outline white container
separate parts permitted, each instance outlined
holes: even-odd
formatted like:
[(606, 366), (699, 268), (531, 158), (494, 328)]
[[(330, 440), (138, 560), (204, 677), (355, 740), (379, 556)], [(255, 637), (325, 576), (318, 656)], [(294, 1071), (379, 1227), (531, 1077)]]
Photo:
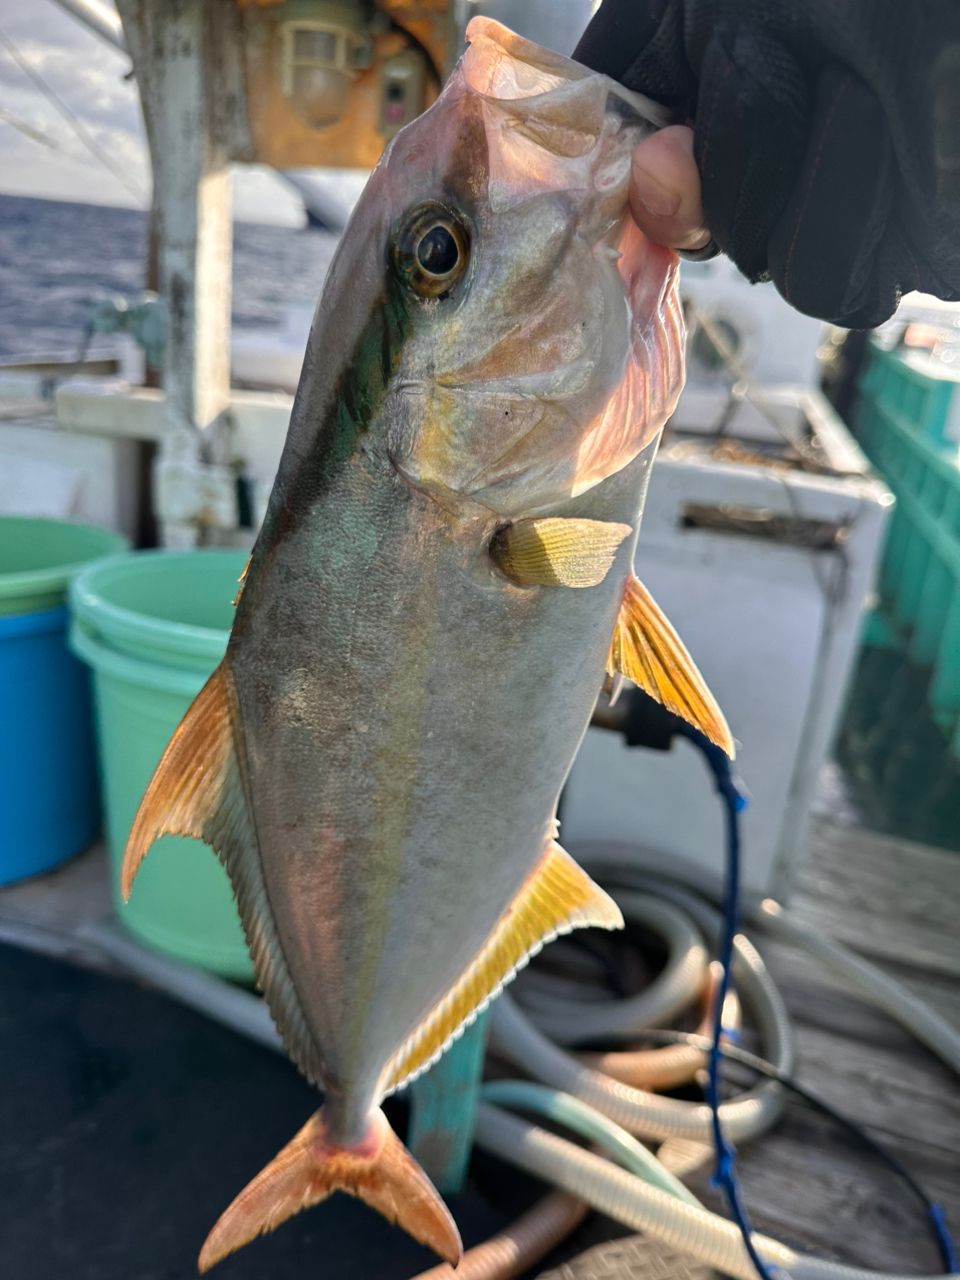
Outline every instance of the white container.
[[(682, 636), (725, 711), (738, 745), (737, 771), (751, 798), (744, 819), (744, 887), (783, 897), (804, 846), (817, 775), (829, 749), (859, 641), (863, 609), (869, 597), (891, 498), (820, 394), (810, 393), (797, 398), (798, 415), (808, 418), (834, 470), (827, 476), (708, 458), (706, 441), (668, 444), (654, 466), (638, 548), (637, 571)], [(628, 747), (613, 732), (589, 729), (564, 794), (561, 837), (566, 847), (597, 840), (634, 843), (716, 873), (724, 868), (723, 815), (701, 756), (691, 743), (678, 739), (668, 753)], [(804, 539), (829, 540), (835, 531), (838, 543), (831, 550), (811, 550)]]
[[(789, 386), (804, 390), (814, 389), (819, 373), (817, 355), (824, 333), (823, 323), (793, 310), (770, 282), (752, 285), (728, 258), (720, 256), (704, 262), (682, 262), (680, 276), (680, 290), (687, 316), (686, 385), (674, 421), (692, 433), (711, 433), (730, 407), (730, 386), (738, 377), (719, 354), (702, 322), (710, 326), (733, 353), (736, 364), (753, 389)], [(775, 440), (777, 433), (766, 415), (758, 411), (751, 399), (738, 402), (726, 428), (743, 439)], [(789, 428), (801, 426), (789, 403), (781, 403), (774, 412)]]
[(74, 520), (113, 528), (135, 541), (138, 530), (138, 460), (136, 443), (126, 440), (74, 435), (63, 430), (50, 417), (36, 422), (0, 422), (0, 512), (9, 515), (32, 515)]

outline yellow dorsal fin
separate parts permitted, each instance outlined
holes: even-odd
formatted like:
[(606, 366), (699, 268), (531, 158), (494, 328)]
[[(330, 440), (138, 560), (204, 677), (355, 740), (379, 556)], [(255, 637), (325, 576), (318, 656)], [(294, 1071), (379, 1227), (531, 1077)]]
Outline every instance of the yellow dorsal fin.
[(505, 575), (521, 585), (563, 586), (577, 588), (593, 587), (603, 581), (612, 564), (618, 548), (631, 531), (630, 525), (588, 519), (547, 517), (521, 519), (498, 530), (490, 543), (490, 553)]
[(607, 670), (610, 675), (620, 672), (670, 711), (689, 722), (733, 758), (735, 753), (733, 738), (723, 713), (678, 635), (649, 593), (636, 577), (630, 576), (615, 627), (607, 662)]
[(229, 874), (257, 980), (291, 1059), (312, 1082), (318, 1083), (323, 1069), (320, 1054), (305, 1022), (277, 934), (268, 900), (244, 782), (239, 709), (227, 661), (218, 666), (188, 710), (162, 756), (140, 804), (127, 841), (121, 872), (121, 890), (125, 901), (130, 895), (136, 875), (152, 844), (165, 834), (191, 836), (212, 846)]
[(616, 904), (557, 843), (551, 842), (532, 873), (506, 910), (473, 963), (430, 1012), (388, 1063), (385, 1074), (386, 1092), (391, 1092), (405, 1085), (428, 1068), (544, 944), (579, 927), (623, 928), (623, 918)]

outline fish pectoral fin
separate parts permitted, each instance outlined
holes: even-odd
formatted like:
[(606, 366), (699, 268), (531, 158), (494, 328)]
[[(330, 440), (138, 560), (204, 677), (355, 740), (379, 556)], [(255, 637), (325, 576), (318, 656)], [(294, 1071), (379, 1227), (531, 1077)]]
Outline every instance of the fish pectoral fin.
[(240, 714), (229, 666), (224, 661), (216, 668), (178, 726), (147, 787), (129, 833), (121, 870), (121, 893), (128, 901), (134, 880), (152, 844), (163, 835), (182, 835), (202, 840), (214, 849), (229, 875), (257, 980), (291, 1059), (310, 1080), (318, 1083), (322, 1070), (320, 1054), (303, 1017), (277, 934), (266, 892), (254, 826), (244, 784), (242, 750), (238, 750)]
[(733, 759), (735, 753), (734, 740), (723, 713), (677, 633), (645, 587), (632, 575), (627, 584), (615, 627), (607, 661), (607, 670), (610, 675), (620, 672), (667, 709), (690, 723)]
[(389, 1061), (385, 1074), (385, 1093), (401, 1088), (430, 1067), (511, 979), (522, 966), (548, 942), (579, 927), (623, 928), (623, 918), (617, 905), (557, 843), (551, 841), (534, 869), (494, 928), (478, 955), (449, 991), (444, 995)]
[(592, 587), (602, 582), (612, 565), (619, 546), (632, 531), (628, 524), (576, 518), (545, 517), (520, 519), (497, 530), (490, 543), (490, 555), (506, 576), (520, 585), (562, 586), (576, 588)]
[(209, 1233), (197, 1262), (202, 1273), (259, 1235), (273, 1230), (289, 1217), (340, 1190), (363, 1201), (456, 1267), (463, 1255), (459, 1232), (446, 1206), (424, 1172), (394, 1134), (381, 1110), (374, 1112), (362, 1141), (352, 1146), (337, 1146), (328, 1140), (323, 1107), (231, 1203)]

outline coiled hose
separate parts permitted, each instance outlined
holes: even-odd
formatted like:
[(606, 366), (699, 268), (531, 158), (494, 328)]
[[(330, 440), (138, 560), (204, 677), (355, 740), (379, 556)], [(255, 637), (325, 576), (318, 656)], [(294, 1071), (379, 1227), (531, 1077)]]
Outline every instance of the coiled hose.
[[(501, 1056), (545, 1084), (581, 1098), (633, 1134), (660, 1141), (679, 1138), (711, 1142), (711, 1113), (706, 1104), (666, 1098), (622, 1083), (584, 1065), (549, 1040), (516, 1005), (508, 993), (493, 1005), (491, 1020), (491, 1047)], [(784, 1074), (791, 1074), (796, 1054), (791, 1024), (775, 987), (757, 950), (741, 935), (736, 939), (734, 973), (740, 996), (750, 1009), (758, 1025), (767, 1058)], [(721, 1119), (731, 1141), (743, 1142), (767, 1130), (781, 1114), (784, 1102), (780, 1086), (767, 1080), (721, 1106)], [(594, 1025), (602, 1027), (604, 1006), (598, 1006)], [(708, 907), (703, 917), (712, 922), (713, 916)], [(650, 1010), (651, 1022), (657, 1018), (657, 1009)], [(625, 901), (625, 913), (630, 917), (630, 906)], [(612, 1017), (620, 1025), (617, 1010)]]
[(578, 1197), (562, 1192), (554, 1192), (546, 1196), (502, 1232), (466, 1251), (456, 1270), (446, 1262), (421, 1273), (415, 1280), (511, 1280), (534, 1265), (579, 1226), (589, 1211), (587, 1203)]
[[(484, 1102), (478, 1107), (476, 1144), (537, 1176), (559, 1185), (610, 1217), (739, 1280), (755, 1280), (755, 1272), (737, 1226), (701, 1207), (690, 1205), (653, 1186), (599, 1156), (538, 1127), (519, 1120)], [(879, 1280), (878, 1273), (807, 1257), (759, 1233), (753, 1238), (760, 1253), (770, 1265), (785, 1272), (794, 1280)], [(883, 1280), (914, 1280), (910, 1277), (885, 1276)]]
[[(477, 1145), (560, 1187), (496, 1237), (468, 1251), (456, 1273), (445, 1265), (426, 1271), (418, 1280), (507, 1280), (530, 1268), (581, 1221), (587, 1204), (697, 1260), (742, 1280), (754, 1280), (755, 1274), (738, 1227), (699, 1206), (669, 1171), (684, 1167), (684, 1145), (696, 1155), (710, 1145), (709, 1111), (703, 1104), (683, 1102), (633, 1088), (576, 1059), (547, 1039), (505, 995), (493, 1005), (492, 1042), (496, 1051), (552, 1088), (541, 1090), (536, 1102), (529, 1086), (512, 1082), (487, 1085), (478, 1113)], [(911, 1030), (955, 1069), (960, 1065), (960, 1036), (940, 1018), (880, 971), (839, 945), (817, 936), (784, 915), (775, 903), (755, 907), (758, 919), (780, 938), (810, 950)], [(272, 1048), (281, 1048), (262, 1001), (221, 981), (104, 935), (96, 938), (108, 953), (174, 996)], [(782, 1001), (757, 952), (742, 934), (736, 939), (734, 967), (739, 993), (759, 1030), (766, 1055), (785, 1076), (793, 1073), (794, 1038)], [(678, 940), (675, 915), (681, 911), (711, 941), (719, 928), (719, 913), (703, 899), (656, 873), (616, 864), (600, 875), (630, 892), (664, 897), (674, 920), (661, 931)], [(721, 1105), (721, 1117), (728, 1135), (739, 1142), (760, 1133), (777, 1119), (783, 1104), (781, 1086), (769, 1082)], [(764, 1260), (797, 1280), (899, 1280), (874, 1272), (806, 1257), (767, 1237), (752, 1237)], [(624, 1167), (490, 1104), (493, 1099), (542, 1113), (611, 1153)], [(650, 1026), (677, 1000), (673, 979), (660, 985), (663, 1007), (650, 1000), (643, 1016)], [(623, 1002), (609, 1011), (612, 1039), (622, 1039)], [(624, 1130), (664, 1142), (657, 1158)], [(700, 966), (673, 967), (673, 973), (688, 973), (690, 1003), (697, 999), (693, 979)], [(702, 1066), (701, 1049), (685, 1060), (691, 1076)], [(592, 1009), (593, 1027), (603, 1026), (605, 1005)], [(538, 997), (550, 1005), (549, 984), (540, 982)], [(564, 1033), (571, 1042), (584, 1038), (572, 1029)]]

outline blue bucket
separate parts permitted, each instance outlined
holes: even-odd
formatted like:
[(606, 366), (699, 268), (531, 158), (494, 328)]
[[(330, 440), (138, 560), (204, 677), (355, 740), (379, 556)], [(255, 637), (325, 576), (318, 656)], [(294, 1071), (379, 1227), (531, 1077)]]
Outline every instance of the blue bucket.
[(0, 884), (8, 884), (49, 870), (90, 845), (101, 826), (88, 671), (66, 647), (69, 613), (64, 601), (69, 580), (84, 564), (123, 549), (127, 541), (111, 531), (59, 522), (0, 517), (0, 785), (4, 803), (0, 827)]

